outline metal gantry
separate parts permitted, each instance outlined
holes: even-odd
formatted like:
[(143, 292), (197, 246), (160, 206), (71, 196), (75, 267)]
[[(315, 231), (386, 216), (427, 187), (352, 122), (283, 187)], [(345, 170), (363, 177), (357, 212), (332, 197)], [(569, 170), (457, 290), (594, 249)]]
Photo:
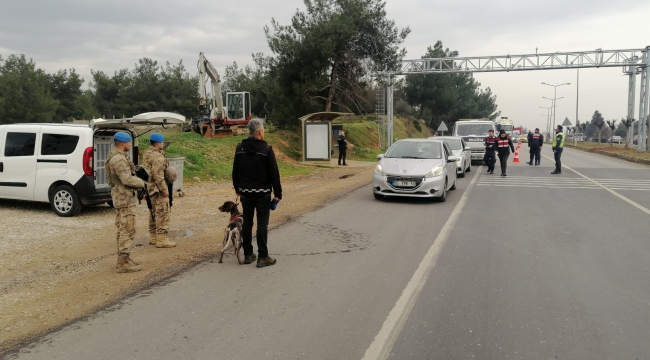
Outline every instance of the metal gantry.
[[(543, 70), (615, 67), (633, 68), (641, 74), (641, 91), (639, 109), (639, 118), (645, 121), (639, 121), (639, 135), (637, 151), (646, 151), (645, 141), (648, 126), (646, 122), (650, 106), (648, 102), (648, 95), (650, 91), (650, 83), (648, 79), (648, 67), (650, 67), (650, 46), (643, 48), (619, 50), (602, 50), (537, 54), (491, 56), (435, 58), (426, 58), (411, 60), (403, 60), (399, 70), (392, 72), (383, 72), (376, 75), (388, 77), (386, 105), (388, 145), (392, 144), (392, 79), (398, 75), (422, 74), (461, 73), (488, 72), (501, 72)], [(628, 100), (628, 116), (633, 113), (634, 103)], [(634, 97), (634, 93), (629, 93), (627, 98)]]

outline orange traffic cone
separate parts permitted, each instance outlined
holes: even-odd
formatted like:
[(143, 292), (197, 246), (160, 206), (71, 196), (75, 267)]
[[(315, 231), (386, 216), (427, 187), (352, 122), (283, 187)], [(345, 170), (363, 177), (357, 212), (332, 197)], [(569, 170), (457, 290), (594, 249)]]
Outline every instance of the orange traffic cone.
[(515, 152), (515, 156), (514, 157), (513, 162), (518, 163), (520, 162), (518, 152), (519, 149), (517, 148)]

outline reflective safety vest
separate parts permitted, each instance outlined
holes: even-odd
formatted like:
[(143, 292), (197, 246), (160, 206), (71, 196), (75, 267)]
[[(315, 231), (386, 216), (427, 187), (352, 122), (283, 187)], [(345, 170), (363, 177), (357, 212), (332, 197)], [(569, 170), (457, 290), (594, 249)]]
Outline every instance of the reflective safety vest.
[(564, 133), (562, 132), (558, 132), (555, 136), (552, 143), (552, 147), (555, 148), (563, 148), (565, 139)]
[(504, 139), (499, 138), (498, 143), (498, 147), (501, 148), (505, 148), (509, 147), (509, 142), (507, 137), (504, 141)]

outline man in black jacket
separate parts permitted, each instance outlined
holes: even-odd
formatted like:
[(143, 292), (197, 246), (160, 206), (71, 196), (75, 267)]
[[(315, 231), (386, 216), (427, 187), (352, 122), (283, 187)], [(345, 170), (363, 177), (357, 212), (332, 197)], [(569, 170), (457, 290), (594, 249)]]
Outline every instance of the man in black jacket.
[(530, 162), (526, 163), (532, 166), (534, 162), (534, 166), (540, 165), (541, 157), (541, 149), (543, 145), (544, 139), (543, 135), (539, 132), (539, 128), (536, 128), (534, 134), (529, 134), (530, 159)]
[(339, 137), (337, 140), (338, 145), (339, 149), (338, 166), (344, 165), (342, 166), (347, 166), (346, 161), (347, 147), (347, 143), (344, 132), (341, 132)]
[[(251, 264), (257, 257), (257, 267), (259, 268), (276, 264), (276, 259), (269, 257), (267, 245), (268, 239), (268, 226), (270, 214), (271, 196), (272, 191), (275, 197), (273, 201), (278, 202), (282, 197), (282, 191), (279, 172), (273, 148), (264, 139), (264, 128), (261, 120), (254, 119), (248, 122), (249, 137), (237, 145), (232, 174), (233, 184), (236, 194), (240, 196), (243, 209), (243, 223), (242, 234), (245, 259), (244, 264)], [(255, 211), (257, 211), (257, 227), (256, 236), (259, 258), (253, 253), (252, 236), (253, 219)]]

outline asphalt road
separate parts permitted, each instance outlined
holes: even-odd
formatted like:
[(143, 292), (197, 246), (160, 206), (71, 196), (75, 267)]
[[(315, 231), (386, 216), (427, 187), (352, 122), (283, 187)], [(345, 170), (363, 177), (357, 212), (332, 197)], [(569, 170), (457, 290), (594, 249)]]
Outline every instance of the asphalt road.
[[(650, 359), (650, 248), (649, 241), (650, 199), (650, 169), (567, 149), (563, 155), (564, 164), (583, 175), (565, 168), (560, 176), (549, 175), (554, 165), (545, 157), (539, 167), (525, 165), (526, 148), (522, 148), (522, 163), (510, 165), (508, 178), (484, 174), (485, 167), (475, 167), (442, 204), (410, 200), (375, 201), (368, 186), (271, 232), (269, 247), (279, 264), (265, 269), (237, 265), (232, 255), (221, 264), (206, 262), (186, 273), (82, 321), (74, 323), (6, 357), (12, 359), (379, 359)], [(547, 148), (543, 154), (553, 157)]]

